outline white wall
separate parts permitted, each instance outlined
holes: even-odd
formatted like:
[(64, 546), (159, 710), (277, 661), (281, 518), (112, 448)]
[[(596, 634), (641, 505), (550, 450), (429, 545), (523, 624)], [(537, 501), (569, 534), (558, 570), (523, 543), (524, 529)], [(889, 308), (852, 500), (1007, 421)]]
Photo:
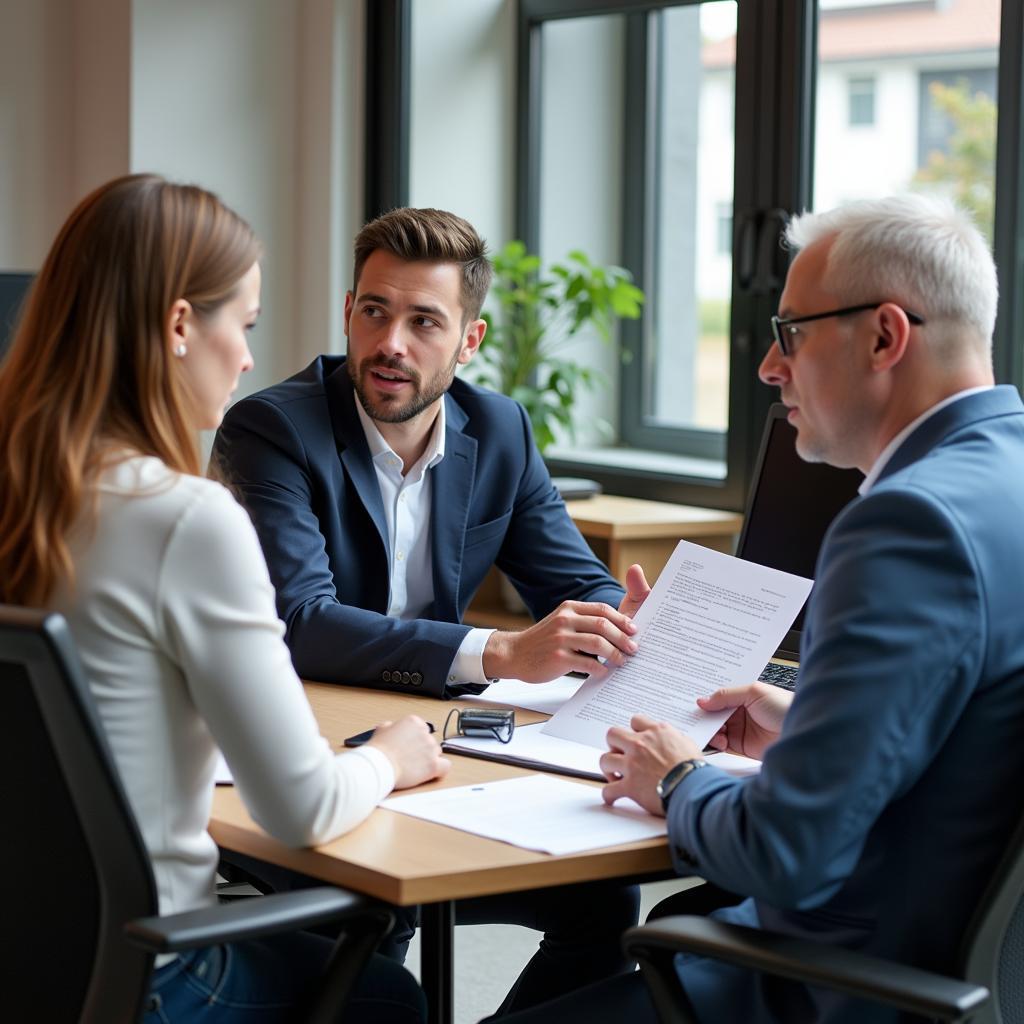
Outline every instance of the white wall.
[(262, 315), (251, 342), (257, 369), (243, 381), (243, 390), (274, 380), (286, 369), (294, 324), (294, 302), (289, 270), (294, 254), (296, 66), (296, 7), (273, 0), (179, 0), (171, 5), (157, 0), (134, 0), (131, 126), (131, 164), (134, 171), (153, 171), (176, 180), (191, 181), (211, 189), (251, 223), (264, 244)]
[(52, 239), (74, 202), (101, 181), (127, 170), (127, 116), (128, 103), (130, 0), (0, 0), (0, 261), (0, 270), (35, 270), (40, 265)]
[(132, 167), (204, 184), (249, 219), (265, 246), (261, 321), (252, 339), (256, 368), (243, 383), (245, 393), (293, 373), (321, 351), (340, 348), (342, 302), (347, 275), (347, 239), (351, 239), (360, 190), (343, 180), (361, 164), (362, 145), (355, 105), (361, 101), (362, 5), (321, 0), (282, 3), (278, 0), (176, 0), (135, 0), (133, 35)]
[[(4, 2), (0, 35), (0, 238), (0, 270), (35, 269), (42, 260), (49, 241), (59, 225), (61, 216), (54, 208), (63, 209), (70, 200), (70, 167), (71, 141), (64, 115), (70, 92), (70, 51), (69, 0), (39, 0), (34, 4), (9, 2)], [(65, 130), (56, 132), (47, 129), (53, 123), (62, 123)]]
[(258, 366), (242, 383), (246, 393), (295, 371), (321, 350), (341, 348), (341, 308), (351, 261), (349, 250), (361, 213), (363, 0), (174, 0), (0, 0), (0, 269), (36, 269), (74, 201), (108, 178), (131, 171), (149, 170), (210, 187), (248, 218), (265, 244), (263, 318), (252, 342)]

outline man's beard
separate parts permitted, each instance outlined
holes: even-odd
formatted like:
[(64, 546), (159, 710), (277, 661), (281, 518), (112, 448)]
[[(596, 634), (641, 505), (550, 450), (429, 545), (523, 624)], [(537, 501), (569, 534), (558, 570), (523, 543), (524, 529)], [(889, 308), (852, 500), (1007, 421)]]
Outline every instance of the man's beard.
[[(351, 359), (345, 361), (355, 390), (364, 409), (374, 420), (387, 423), (399, 423), (406, 422), (421, 413), (443, 395), (451, 386), (461, 350), (461, 344), (456, 350), (450, 363), (422, 385), (420, 373), (401, 363), (400, 359), (379, 356), (365, 358), (357, 367)], [(407, 377), (413, 388), (413, 394), (403, 402), (396, 396), (387, 396), (372, 398), (364, 382), (366, 375), (373, 369), (390, 370)]]

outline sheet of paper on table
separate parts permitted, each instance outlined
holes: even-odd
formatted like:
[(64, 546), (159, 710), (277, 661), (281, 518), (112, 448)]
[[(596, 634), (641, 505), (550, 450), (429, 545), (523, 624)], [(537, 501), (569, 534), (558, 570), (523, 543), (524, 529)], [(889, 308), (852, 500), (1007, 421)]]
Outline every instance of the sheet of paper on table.
[(528, 849), (554, 854), (566, 854), (649, 839), (667, 834), (665, 819), (648, 814), (632, 801), (621, 801), (612, 808), (604, 804), (599, 788), (540, 774), (493, 782), (388, 798), (381, 807)]
[(233, 775), (222, 753), (218, 749), (217, 760), (214, 776), (215, 785), (233, 785)]
[(499, 679), (480, 694), (467, 697), (464, 699), (492, 703), (499, 703), (518, 708), (540, 712), (551, 715), (557, 711), (573, 696), (583, 683), (581, 678), (566, 676), (561, 676), (548, 682), (537, 684), (527, 683), (517, 679)]

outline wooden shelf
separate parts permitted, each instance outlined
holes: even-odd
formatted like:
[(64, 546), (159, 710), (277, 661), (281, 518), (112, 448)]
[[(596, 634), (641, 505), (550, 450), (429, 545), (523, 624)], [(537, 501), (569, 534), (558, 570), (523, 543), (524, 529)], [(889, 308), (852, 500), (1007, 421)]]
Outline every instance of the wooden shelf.
[(742, 516), (734, 513), (683, 505), (602, 494), (583, 500), (567, 502), (565, 506), (587, 540), (596, 538), (645, 540), (669, 538), (674, 541), (685, 539), (701, 543), (708, 539), (727, 547), (733, 543), (742, 525)]
[[(731, 554), (742, 525), (742, 516), (729, 512), (604, 494), (566, 503), (566, 507), (584, 538), (616, 579), (622, 581), (630, 565), (639, 562), (651, 583), (657, 578), (679, 540), (684, 539)], [(527, 613), (509, 612), (503, 601), (500, 573), (493, 567), (467, 611), (464, 621), (469, 625), (507, 629), (524, 629), (534, 621)]]

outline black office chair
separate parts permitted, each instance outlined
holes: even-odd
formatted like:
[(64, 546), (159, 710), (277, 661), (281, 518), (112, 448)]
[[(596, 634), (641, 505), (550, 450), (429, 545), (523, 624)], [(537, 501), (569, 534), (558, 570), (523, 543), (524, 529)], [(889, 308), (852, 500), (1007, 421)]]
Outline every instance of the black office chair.
[(326, 887), (252, 899), (159, 918), (156, 890), (148, 858), (120, 781), (65, 621), (61, 616), (0, 605), (0, 811), (3, 833), (0, 843), (0, 1016), (7, 1020), (106, 1024), (137, 1021), (144, 1010), (155, 953), (176, 952), (340, 921), (344, 929), (305, 1021), (337, 1020), (351, 987), (393, 919), (389, 908), (340, 889)]
[(661, 1024), (696, 1024), (697, 1018), (674, 969), (674, 955), (687, 952), (883, 1004), (932, 1020), (971, 1022), (975, 1024), (1022, 1024), (1024, 1020), (1024, 821), (1017, 828), (967, 930), (954, 978), (843, 949), (693, 916), (668, 917), (624, 933), (623, 948), (639, 960)]

